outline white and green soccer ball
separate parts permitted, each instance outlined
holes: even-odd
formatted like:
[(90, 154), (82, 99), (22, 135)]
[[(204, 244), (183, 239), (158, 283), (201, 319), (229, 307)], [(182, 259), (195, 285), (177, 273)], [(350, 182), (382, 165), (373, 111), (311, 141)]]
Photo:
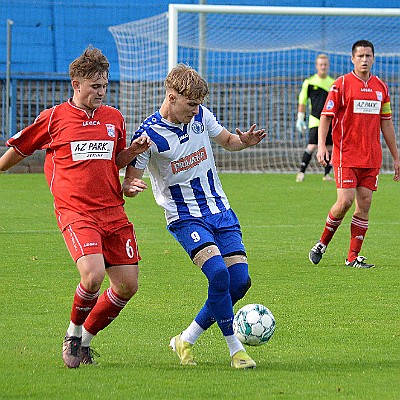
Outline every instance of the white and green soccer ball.
[(259, 346), (269, 341), (274, 333), (276, 323), (273, 314), (268, 308), (261, 304), (248, 304), (238, 310), (234, 317), (233, 324), (234, 335), (244, 344), (252, 346)]

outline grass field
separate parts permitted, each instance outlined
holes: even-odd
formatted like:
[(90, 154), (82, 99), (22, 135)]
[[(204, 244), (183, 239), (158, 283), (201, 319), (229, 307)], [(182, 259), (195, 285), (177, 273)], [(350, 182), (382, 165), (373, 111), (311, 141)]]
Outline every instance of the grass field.
[(202, 336), (195, 347), (197, 367), (181, 368), (176, 357), (168, 348), (169, 339), (189, 324), (206, 297), (206, 281), (166, 230), (162, 209), (155, 204), (150, 190), (138, 197), (127, 201), (126, 210), (135, 224), (142, 257), (139, 291), (114, 323), (98, 335), (92, 343), (101, 356), (98, 365), (69, 370), (62, 365), (61, 343), (67, 327), (73, 293), (78, 282), (78, 275), (55, 223), (51, 196), (42, 174), (0, 176), (0, 280), (1, 314), (0, 399), (7, 399), (259, 399), (367, 399), (400, 399), (400, 262), (399, 258), (400, 208), (400, 185), (393, 182), (391, 176), (383, 175), (371, 209), (370, 226), (362, 253), (378, 266), (370, 270), (359, 270), (343, 267), (348, 245), (350, 212), (346, 217), (320, 264), (314, 267), (308, 260), (308, 252), (320, 235), (327, 213), (336, 196), (334, 184), (321, 181), (321, 175), (308, 175), (302, 184), (296, 184), (294, 175), (221, 175), (222, 183), (241, 222), (250, 265), (253, 285), (246, 297), (235, 308), (251, 302), (261, 302), (273, 311), (278, 325), (274, 337), (265, 346), (247, 349), (258, 365), (255, 370), (242, 371), (232, 370), (225, 342), (215, 325)]

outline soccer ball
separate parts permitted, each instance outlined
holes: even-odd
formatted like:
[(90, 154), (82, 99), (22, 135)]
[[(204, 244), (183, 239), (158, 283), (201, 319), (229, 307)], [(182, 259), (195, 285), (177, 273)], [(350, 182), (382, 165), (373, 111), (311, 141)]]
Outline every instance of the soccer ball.
[(268, 308), (261, 304), (248, 304), (238, 310), (234, 317), (233, 324), (234, 335), (244, 344), (252, 346), (259, 346), (269, 341), (274, 333), (275, 327), (275, 319), (272, 313)]

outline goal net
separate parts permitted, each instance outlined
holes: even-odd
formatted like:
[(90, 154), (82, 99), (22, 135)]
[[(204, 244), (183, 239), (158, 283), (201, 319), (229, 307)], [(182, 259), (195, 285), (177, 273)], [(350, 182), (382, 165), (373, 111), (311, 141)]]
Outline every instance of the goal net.
[[(400, 9), (353, 9), (225, 6), (170, 4), (169, 12), (149, 18), (115, 26), (109, 28), (116, 42), (120, 67), (120, 106), (127, 120), (128, 132), (132, 134), (143, 119), (160, 107), (164, 97), (163, 81), (170, 68), (180, 61), (196, 68), (209, 83), (210, 93), (204, 102), (231, 133), (237, 127), (246, 131), (252, 123), (267, 130), (267, 137), (257, 146), (238, 152), (228, 152), (218, 146), (214, 147), (216, 163), (220, 171), (231, 172), (297, 172), (307, 141), (307, 133), (300, 137), (295, 128), (299, 90), (304, 79), (315, 73), (315, 58), (320, 53), (326, 53), (330, 59), (330, 75), (335, 78), (352, 70), (351, 47), (354, 42), (361, 39), (370, 40), (375, 46), (375, 62), (372, 73), (380, 77), (389, 85), (394, 123), (398, 127), (400, 40)], [(383, 172), (389, 172), (393, 170), (389, 151), (383, 142)], [(314, 157), (308, 168), (309, 172), (323, 172)]]

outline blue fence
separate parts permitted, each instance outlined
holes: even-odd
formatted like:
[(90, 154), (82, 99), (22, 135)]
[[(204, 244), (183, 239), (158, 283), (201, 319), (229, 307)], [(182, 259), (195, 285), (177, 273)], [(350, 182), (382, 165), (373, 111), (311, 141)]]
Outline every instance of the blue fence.
[[(12, 76), (10, 80), (10, 118), (8, 130), (6, 124), (6, 77), (0, 74), (0, 92), (1, 96), (0, 113), (1, 120), (0, 125), (0, 137), (4, 140), (13, 135), (28, 125), (32, 123), (39, 113), (43, 110), (65, 101), (72, 96), (73, 90), (68, 76), (42, 76), (38, 75), (22, 76)], [(107, 92), (105, 103), (118, 108), (119, 104), (119, 81), (114, 80), (110, 80)]]

